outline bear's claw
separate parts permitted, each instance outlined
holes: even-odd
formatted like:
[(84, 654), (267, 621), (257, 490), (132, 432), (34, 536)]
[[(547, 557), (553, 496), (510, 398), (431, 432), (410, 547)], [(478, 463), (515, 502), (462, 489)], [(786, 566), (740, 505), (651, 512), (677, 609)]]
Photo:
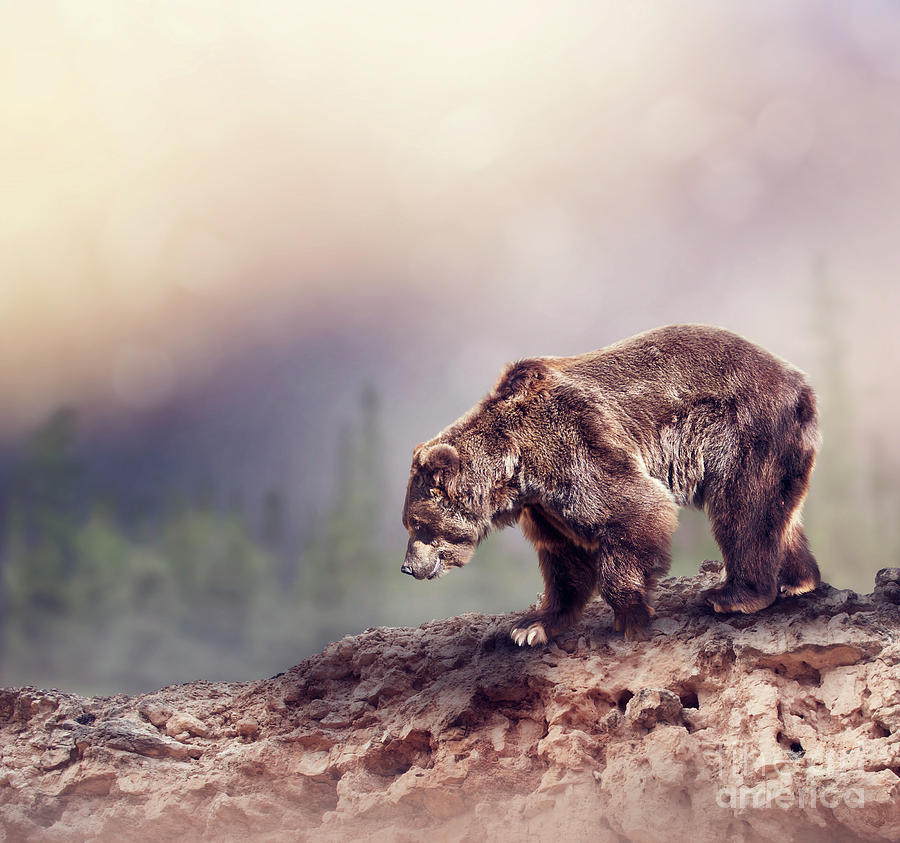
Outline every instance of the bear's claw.
[(810, 577), (796, 584), (780, 584), (779, 589), (780, 593), (787, 596), (797, 596), (814, 590), (818, 587), (818, 583), (815, 578)]
[(510, 632), (510, 636), (515, 643), (520, 647), (525, 645), (534, 646), (547, 643), (548, 639), (546, 632), (542, 623), (535, 622), (526, 627), (515, 627)]

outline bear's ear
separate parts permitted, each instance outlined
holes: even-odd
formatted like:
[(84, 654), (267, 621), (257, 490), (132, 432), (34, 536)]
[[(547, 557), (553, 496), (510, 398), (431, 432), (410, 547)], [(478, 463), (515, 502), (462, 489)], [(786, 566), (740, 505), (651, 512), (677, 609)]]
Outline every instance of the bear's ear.
[(542, 360), (538, 359), (522, 360), (509, 365), (502, 374), (494, 390), (497, 396), (504, 399), (521, 396), (531, 393), (541, 391), (545, 388), (550, 372), (549, 366)]
[(421, 455), (422, 465), (429, 475), (434, 487), (443, 492), (451, 499), (455, 496), (457, 488), (460, 469), (460, 460), (458, 452), (452, 445), (442, 443), (433, 446)]

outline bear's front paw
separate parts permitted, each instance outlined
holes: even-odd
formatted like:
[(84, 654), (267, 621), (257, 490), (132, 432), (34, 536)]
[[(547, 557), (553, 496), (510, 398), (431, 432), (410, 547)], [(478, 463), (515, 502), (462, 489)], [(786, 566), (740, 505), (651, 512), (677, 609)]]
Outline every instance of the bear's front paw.
[(510, 636), (515, 643), (520, 647), (524, 645), (535, 646), (548, 643), (548, 635), (542, 622), (538, 621), (534, 621), (526, 626), (518, 626), (513, 628), (510, 632)]

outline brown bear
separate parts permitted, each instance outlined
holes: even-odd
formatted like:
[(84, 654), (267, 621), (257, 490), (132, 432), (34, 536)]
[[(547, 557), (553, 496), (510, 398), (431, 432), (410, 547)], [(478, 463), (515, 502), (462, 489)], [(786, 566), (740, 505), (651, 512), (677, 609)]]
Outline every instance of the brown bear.
[(630, 638), (641, 637), (653, 613), (646, 596), (670, 564), (670, 543), (680, 505), (705, 509), (725, 561), (724, 581), (706, 595), (716, 612), (755, 612), (770, 605), (779, 593), (793, 596), (815, 589), (821, 578), (799, 520), (819, 442), (815, 394), (801, 371), (736, 334), (712, 326), (678, 325), (652, 330), (596, 351), (575, 356), (530, 358), (507, 366), (493, 390), (471, 411), (415, 450), (401, 519), (410, 536), (402, 572), (430, 580), (467, 563), (479, 542), (492, 530), (518, 521), (537, 552), (546, 589), (539, 609), (522, 617), (509, 633), (517, 644), (540, 645), (578, 619), (589, 599), (598, 591), (614, 610), (615, 628)]

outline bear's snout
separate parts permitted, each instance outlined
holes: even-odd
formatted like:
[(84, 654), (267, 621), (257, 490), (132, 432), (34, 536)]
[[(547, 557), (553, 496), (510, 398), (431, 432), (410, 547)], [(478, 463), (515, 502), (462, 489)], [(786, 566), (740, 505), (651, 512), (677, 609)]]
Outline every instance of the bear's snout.
[(401, 572), (412, 576), (418, 579), (427, 579), (435, 567), (434, 556), (434, 548), (415, 537), (411, 537), (407, 549), (404, 561), (401, 567)]

